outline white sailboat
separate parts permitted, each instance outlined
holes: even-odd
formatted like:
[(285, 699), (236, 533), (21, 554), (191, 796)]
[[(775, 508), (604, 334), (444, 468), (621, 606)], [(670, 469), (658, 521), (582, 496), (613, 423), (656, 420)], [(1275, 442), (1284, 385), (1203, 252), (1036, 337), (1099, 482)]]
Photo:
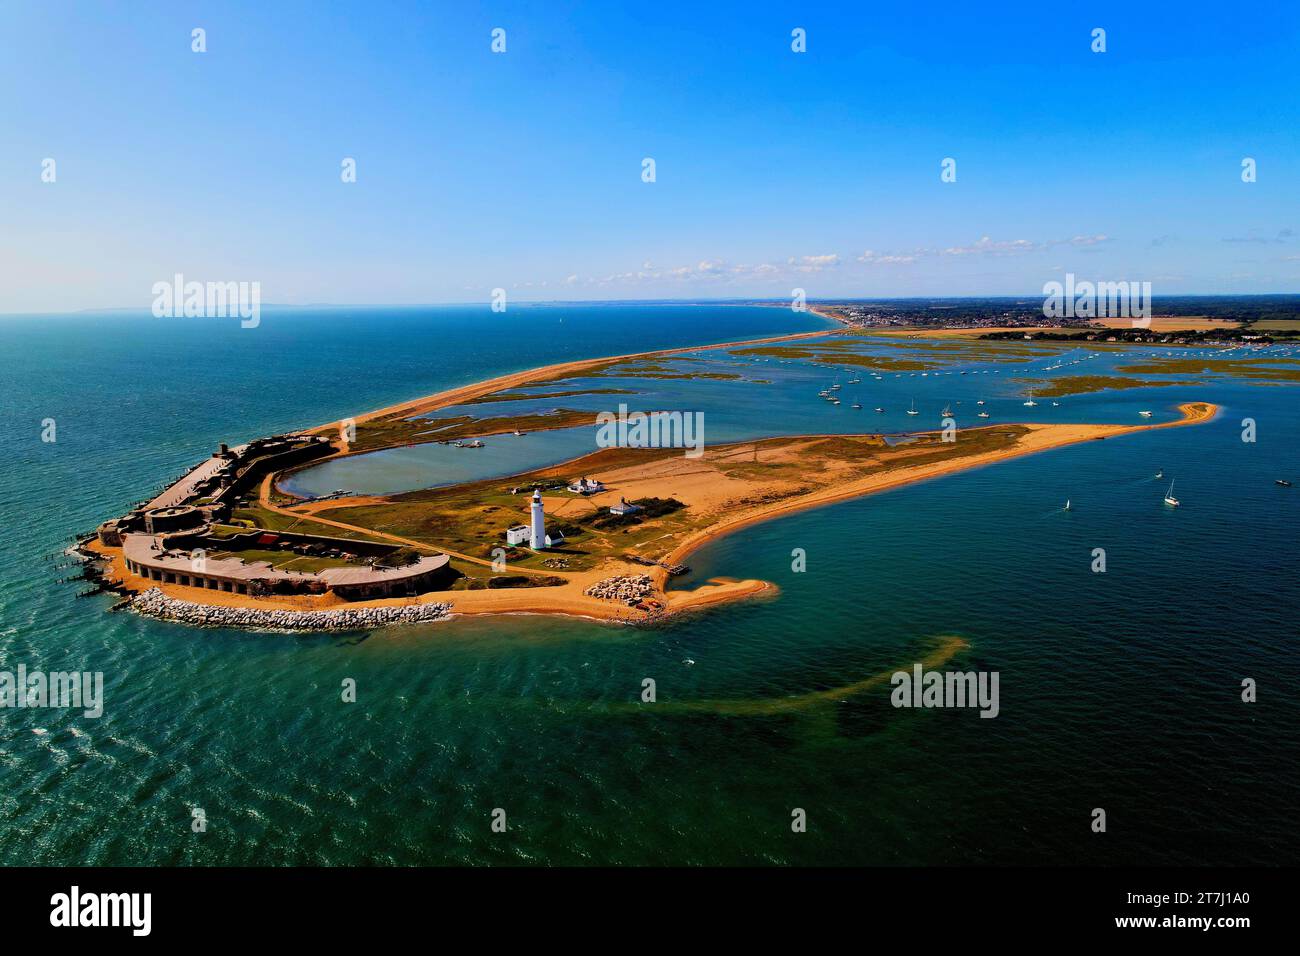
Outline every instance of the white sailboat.
[(1180, 501), (1172, 495), (1172, 491), (1174, 483), (1172, 479), (1168, 492), (1164, 498), (1164, 502), (1168, 505), (1175, 507), (1180, 506)]
[(1065, 511), (1071, 511), (1071, 504), (1070, 499), (1067, 498), (1064, 508)]
[(1029, 391), (1029, 398), (1023, 404), (1024, 406), (1029, 407), (1034, 407), (1039, 404), (1033, 399), (1033, 393), (1031, 388)]
[(919, 413), (915, 408), (915, 402), (913, 398), (912, 402), (912, 406), (906, 413), (912, 416), (918, 415)]

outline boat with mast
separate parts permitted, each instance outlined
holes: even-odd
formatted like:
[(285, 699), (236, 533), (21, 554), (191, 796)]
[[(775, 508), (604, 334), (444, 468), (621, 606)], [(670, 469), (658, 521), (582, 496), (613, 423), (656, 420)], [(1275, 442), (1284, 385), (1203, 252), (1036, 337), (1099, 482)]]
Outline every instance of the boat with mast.
[(1174, 507), (1180, 506), (1180, 501), (1172, 495), (1174, 481), (1172, 480), (1164, 499), (1165, 504)]
[(906, 413), (910, 416), (914, 416), (920, 414), (915, 408), (915, 401), (913, 398), (912, 402), (911, 407)]

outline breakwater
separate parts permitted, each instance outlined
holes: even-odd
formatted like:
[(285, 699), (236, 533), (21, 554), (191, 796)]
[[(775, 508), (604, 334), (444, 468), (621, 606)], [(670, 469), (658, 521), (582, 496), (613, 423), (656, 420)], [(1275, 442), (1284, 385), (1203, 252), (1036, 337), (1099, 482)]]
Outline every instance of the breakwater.
[(448, 602), (400, 606), (359, 607), (301, 611), (204, 605), (167, 597), (160, 589), (153, 588), (139, 594), (129, 602), (130, 609), (147, 616), (197, 626), (279, 630), (284, 631), (351, 630), (398, 624), (430, 623), (447, 619), (453, 606)]

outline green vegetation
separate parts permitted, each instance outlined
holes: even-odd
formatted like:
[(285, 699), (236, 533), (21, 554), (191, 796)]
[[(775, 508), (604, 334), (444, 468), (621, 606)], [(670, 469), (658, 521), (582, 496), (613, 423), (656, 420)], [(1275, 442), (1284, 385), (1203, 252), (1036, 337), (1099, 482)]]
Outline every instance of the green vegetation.
[(865, 355), (855, 351), (850, 344), (826, 343), (813, 346), (786, 345), (753, 347), (733, 350), (731, 354), (738, 356), (763, 356), (790, 359), (807, 359), (821, 364), (850, 366), (882, 371), (926, 371), (939, 368), (937, 364), (909, 359), (902, 359), (884, 356)]
[(1052, 398), (1111, 390), (1121, 390), (1139, 388), (1169, 386), (1194, 386), (1202, 383), (1192, 380), (1147, 380), (1123, 377), (1099, 375), (1095, 376), (1066, 376), (1050, 379), (1018, 379), (1033, 388), (1035, 395), (1045, 398)]
[(290, 550), (279, 550), (259, 548), (249, 548), (236, 551), (210, 551), (208, 557), (215, 559), (235, 558), (246, 563), (264, 562), (279, 570), (307, 573), (314, 573), (331, 568), (354, 567), (364, 563), (359, 561), (349, 561), (344, 559), (298, 555)]
[(1263, 319), (1253, 322), (1250, 327), (1253, 332), (1279, 332), (1291, 334), (1300, 333), (1300, 318), (1272, 318), (1270, 319)]
[[(325, 516), (487, 560), (503, 556), (513, 571), (588, 570), (607, 556), (634, 553), (661, 558), (686, 534), (716, 519), (710, 514), (696, 514), (690, 506), (672, 497), (644, 497), (633, 500), (644, 509), (630, 516), (611, 516), (607, 506), (576, 496), (557, 495), (548, 499), (548, 529), (564, 533), (564, 541), (540, 554), (525, 548), (505, 548), (504, 529), (527, 521), (529, 495), (510, 490), (552, 483), (574, 474), (598, 475), (621, 466), (649, 465), (666, 457), (680, 456), (680, 449), (603, 449), (563, 468), (542, 469), (505, 480), (497, 479), (398, 495), (382, 503), (326, 511)], [(711, 449), (699, 464), (723, 476), (754, 483), (750, 495), (730, 503), (732, 507), (756, 505), (793, 497), (818, 489), (831, 481), (847, 481), (896, 468), (958, 458), (1012, 446), (1027, 430), (1024, 425), (963, 429), (956, 443), (943, 442), (938, 434), (917, 435), (909, 444), (891, 447), (878, 436), (836, 436), (815, 440), (786, 437)], [(458, 582), (454, 587), (489, 587), (481, 571), (469, 569), (470, 581)], [(753, 449), (753, 455), (734, 453), (737, 448)]]
[(1272, 358), (1243, 358), (1226, 356), (1220, 359), (1161, 357), (1147, 360), (1127, 366), (1125, 370), (1138, 374), (1215, 374), (1264, 383), (1275, 383), (1300, 382), (1300, 361)]
[[(385, 503), (327, 510), (320, 515), (381, 532), (428, 543), (430, 548), (445, 548), (490, 561), (504, 548), (507, 564), (526, 570), (546, 571), (546, 560), (563, 559), (570, 570), (584, 570), (594, 566), (597, 556), (619, 549), (635, 548), (688, 522), (683, 504), (672, 499), (643, 499), (644, 512), (626, 518), (609, 514), (607, 506), (599, 506), (584, 497), (561, 494), (566, 502), (548, 516), (548, 531), (563, 533), (565, 540), (541, 555), (524, 548), (505, 548), (504, 529), (528, 521), (528, 494), (511, 494), (511, 488), (530, 488), (567, 480), (567, 473), (551, 467), (505, 480), (496, 479), (394, 496)], [(589, 474), (632, 463), (647, 462), (682, 454), (680, 449), (642, 449), (610, 448), (585, 457), (577, 470)]]
[(632, 514), (621, 515), (603, 511), (596, 512), (583, 518), (584, 523), (592, 528), (605, 530), (626, 528), (639, 525), (648, 520), (664, 517), (685, 507), (684, 503), (672, 498), (647, 497), (634, 500), (630, 503), (640, 506), (642, 510)]
[(535, 575), (514, 575), (510, 576), (496, 576), (488, 579), (486, 585), (490, 589), (531, 587), (547, 587), (560, 586), (566, 583), (565, 579), (557, 576)]
[(645, 358), (621, 359), (603, 363), (564, 376), (533, 384), (545, 384), (549, 382), (562, 382), (570, 379), (616, 377), (626, 379), (687, 380), (696, 379), (719, 380), (740, 380), (745, 377), (737, 373), (682, 370), (682, 366), (688, 366), (693, 363), (706, 363), (712, 360), (677, 356), (665, 356), (660, 360)]
[[(269, 510), (254, 502), (243, 505), (235, 509), (233, 518), (251, 521), (255, 527), (271, 531), (287, 531), (354, 540), (383, 542), (368, 535), (316, 522), (307, 517), (290, 516)], [(249, 528), (238, 528), (235, 532), (247, 532)]]
[(553, 412), (524, 415), (481, 418), (465, 415), (436, 418), (396, 419), (378, 419), (358, 424), (356, 430), (356, 440), (349, 445), (353, 452), (437, 441), (454, 441), (475, 437), (509, 433), (515, 431), (534, 431), (572, 427), (595, 423), (595, 412), (560, 409)]
[(407, 546), (398, 548), (384, 557), (380, 563), (385, 567), (399, 568), (414, 564), (424, 556), (420, 550)]
[(594, 388), (592, 389), (576, 389), (542, 393), (532, 393), (516, 391), (495, 393), (478, 399), (478, 403), (538, 400), (547, 400), (559, 398), (589, 395), (618, 394), (626, 395), (637, 394), (636, 390), (615, 388)]

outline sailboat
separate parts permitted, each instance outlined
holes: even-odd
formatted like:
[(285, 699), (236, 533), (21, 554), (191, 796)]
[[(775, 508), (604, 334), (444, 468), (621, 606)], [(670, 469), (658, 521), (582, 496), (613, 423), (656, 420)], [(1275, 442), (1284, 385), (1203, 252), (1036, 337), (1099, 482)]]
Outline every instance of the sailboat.
[(1065, 511), (1071, 511), (1071, 506), (1070, 499), (1067, 498), (1064, 508)]
[(912, 402), (912, 406), (906, 413), (912, 417), (920, 413), (915, 409), (915, 402), (913, 398)]
[(1033, 399), (1033, 393), (1031, 388), (1029, 394), (1029, 398), (1023, 404), (1024, 406), (1029, 407), (1034, 407), (1039, 404)]
[(1173, 483), (1172, 480), (1168, 491), (1163, 501), (1168, 505), (1175, 507), (1180, 506), (1180, 501), (1172, 495)]
[(946, 404), (941, 412), (941, 417), (947, 418), (952, 416), (951, 408), (949, 404)]

